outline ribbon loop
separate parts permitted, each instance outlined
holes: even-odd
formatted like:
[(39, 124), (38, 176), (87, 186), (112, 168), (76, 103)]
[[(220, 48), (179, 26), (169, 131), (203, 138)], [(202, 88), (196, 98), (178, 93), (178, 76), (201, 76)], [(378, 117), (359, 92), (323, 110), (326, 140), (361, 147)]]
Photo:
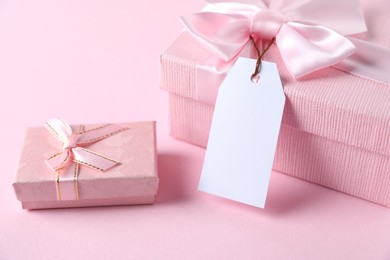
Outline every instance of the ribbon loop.
[(53, 155), (49, 158), (46, 161), (47, 165), (54, 171), (59, 171), (65, 168), (66, 166), (69, 162), (71, 156), (70, 151), (69, 149), (65, 149), (65, 150)]
[(68, 138), (64, 144), (63, 145), (63, 149), (75, 148), (77, 145), (79, 137), (77, 134), (72, 134), (74, 135), (68, 136)]
[(244, 47), (250, 36), (261, 39), (270, 39), (275, 37), (280, 52), (287, 67), (292, 75), (296, 78), (304, 76), (314, 71), (336, 64), (357, 51), (353, 43), (343, 36), (364, 31), (366, 30), (364, 18), (360, 9), (359, 0), (347, 0), (343, 1), (335, 0), (272, 0), (268, 8), (263, 1), (244, 0), (240, 2), (230, 0), (207, 0), (216, 8), (220, 8), (222, 12), (203, 12), (181, 17), (182, 21), (189, 32), (208, 48), (216, 56), (226, 61), (233, 59)]
[(251, 29), (251, 33), (255, 35), (259, 38), (268, 40), (274, 38), (278, 33), (281, 28), (286, 21), (287, 21), (284, 15), (279, 12), (278, 12), (271, 10), (267, 10), (259, 12), (253, 17), (252, 22)]
[(285, 63), (291, 74), (298, 78), (302, 77), (313, 72), (333, 65), (353, 54), (356, 50), (355, 46), (348, 39), (337, 33), (323, 26), (316, 26), (300, 23), (290, 22), (290, 23), (283, 25), (276, 38), (276, 42), (280, 53)]
[(237, 14), (225, 14), (204, 12), (202, 13), (194, 14), (181, 17), (181, 19), (189, 31), (194, 36), (208, 48), (213, 53), (218, 57), (225, 61), (228, 61), (238, 54), (249, 39), (251, 23), (251, 21), (245, 16)]

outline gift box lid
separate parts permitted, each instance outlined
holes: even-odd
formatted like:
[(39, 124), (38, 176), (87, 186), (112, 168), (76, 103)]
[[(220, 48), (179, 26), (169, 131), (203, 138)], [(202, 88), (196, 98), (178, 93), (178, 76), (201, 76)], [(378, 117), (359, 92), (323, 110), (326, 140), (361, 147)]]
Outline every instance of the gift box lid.
[[(100, 172), (84, 166), (80, 166), (77, 184), (79, 200), (104, 199), (147, 196), (155, 195), (158, 187), (155, 132), (155, 122), (134, 122), (118, 124), (129, 129), (87, 146), (87, 149), (116, 160), (119, 164), (104, 172)], [(23, 149), (21, 154), (19, 166), (14, 184), (13, 184), (17, 198), (21, 201), (57, 201), (56, 174), (46, 165), (45, 160), (57, 152), (61, 148), (61, 144), (56, 140), (48, 130), (42, 127), (27, 128)], [(86, 130), (94, 128), (100, 125), (85, 125)]]
[[(390, 86), (385, 84), (350, 74), (332, 67), (326, 68), (310, 74), (299, 80), (294, 80), (289, 73), (275, 44), (266, 55), (265, 60), (276, 63), (282, 80), (286, 97), (286, 103), (282, 123), (308, 133), (384, 155), (390, 156)], [(212, 71), (212, 65), (209, 61), (212, 54), (192, 36), (187, 32), (183, 32), (178, 38), (161, 56), (161, 88), (171, 93), (207, 103), (199, 97), (199, 92), (208, 92), (215, 102), (218, 86), (213, 85), (213, 80), (218, 73), (226, 73), (226, 71)], [(376, 4), (366, 0), (363, 4), (366, 21), (369, 32), (354, 36), (390, 49), (390, 19), (388, 15), (389, 3), (376, 0)], [(200, 85), (198, 71), (202, 70), (202, 66), (210, 66), (206, 72), (202, 71), (202, 80)], [(212, 100), (209, 105), (214, 105)]]

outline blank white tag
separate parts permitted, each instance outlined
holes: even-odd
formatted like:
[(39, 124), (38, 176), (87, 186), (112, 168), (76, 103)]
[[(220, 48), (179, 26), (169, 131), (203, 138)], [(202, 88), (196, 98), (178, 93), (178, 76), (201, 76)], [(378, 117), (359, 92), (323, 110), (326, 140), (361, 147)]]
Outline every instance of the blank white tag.
[(219, 90), (217, 99), (202, 173), (198, 189), (202, 191), (254, 206), (264, 208), (281, 122), (285, 101), (285, 97), (276, 64), (263, 61), (260, 76), (259, 83), (253, 83), (250, 78), (256, 65), (256, 60), (245, 58), (239, 58), (226, 77)]

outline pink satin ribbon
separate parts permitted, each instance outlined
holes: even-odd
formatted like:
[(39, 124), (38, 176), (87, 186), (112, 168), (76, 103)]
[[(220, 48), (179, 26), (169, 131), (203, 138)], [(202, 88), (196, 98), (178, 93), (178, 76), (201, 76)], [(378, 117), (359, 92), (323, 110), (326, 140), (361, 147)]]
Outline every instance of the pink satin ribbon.
[[(96, 142), (129, 129), (118, 125), (108, 124), (96, 128), (83, 131), (77, 131), (70, 126), (63, 120), (59, 118), (55, 118), (47, 121), (45, 125), (48, 130), (62, 143), (62, 147), (60, 151), (46, 160), (47, 165), (55, 172), (60, 172), (61, 181), (61, 192), (57, 190), (58, 197), (62, 200), (72, 200), (77, 199), (77, 192), (74, 185), (75, 178), (74, 171), (67, 171), (66, 168), (73, 162), (93, 169), (102, 172), (107, 170), (118, 164), (119, 162), (89, 150), (82, 147), (83, 146)], [(58, 183), (56, 188), (59, 189)]]
[[(310, 73), (330, 66), (334, 66), (347, 72), (386, 84), (390, 84), (389, 70), (390, 60), (375, 61), (372, 57), (390, 57), (390, 50), (381, 47), (368, 42), (363, 42), (345, 36), (367, 31), (362, 11), (358, 0), (272, 0), (268, 6), (261, 0), (243, 0), (239, 2), (231, 0), (208, 0), (209, 5), (202, 12), (180, 17), (189, 32), (205, 46), (212, 54), (228, 63), (233, 63), (248, 41), (251, 35), (257, 39), (266, 40), (275, 37), (278, 48), (286, 66), (294, 78), (300, 78)], [(226, 63), (221, 68), (217, 65), (216, 71), (225, 71)]]

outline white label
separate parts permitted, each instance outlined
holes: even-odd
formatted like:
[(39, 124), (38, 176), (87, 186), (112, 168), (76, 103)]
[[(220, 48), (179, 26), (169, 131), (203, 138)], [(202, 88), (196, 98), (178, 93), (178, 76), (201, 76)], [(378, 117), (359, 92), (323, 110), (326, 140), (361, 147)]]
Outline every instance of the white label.
[(260, 76), (259, 83), (253, 83), (250, 78), (256, 65), (256, 60), (245, 58), (239, 58), (226, 77), (219, 90), (217, 99), (202, 173), (198, 190), (254, 206), (264, 208), (281, 122), (285, 101), (285, 97), (276, 64), (263, 61)]

